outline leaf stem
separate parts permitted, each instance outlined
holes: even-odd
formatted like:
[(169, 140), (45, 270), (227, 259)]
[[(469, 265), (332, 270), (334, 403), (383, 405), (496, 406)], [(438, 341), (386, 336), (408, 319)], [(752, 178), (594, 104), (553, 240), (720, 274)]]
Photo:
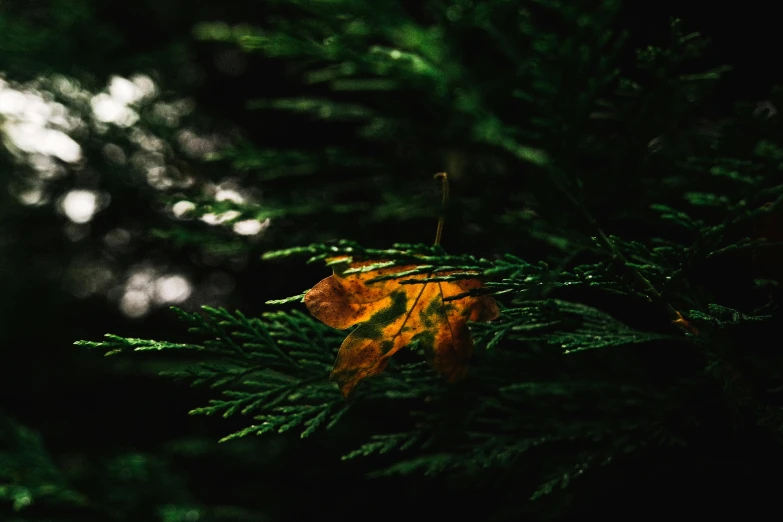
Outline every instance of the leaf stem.
[(449, 186), (447, 172), (440, 172), (435, 174), (434, 179), (440, 179), (441, 181), (442, 195), (441, 210), (438, 222), (435, 241), (434, 244), (436, 246), (440, 245), (442, 234), (445, 218), (445, 212), (449, 196)]

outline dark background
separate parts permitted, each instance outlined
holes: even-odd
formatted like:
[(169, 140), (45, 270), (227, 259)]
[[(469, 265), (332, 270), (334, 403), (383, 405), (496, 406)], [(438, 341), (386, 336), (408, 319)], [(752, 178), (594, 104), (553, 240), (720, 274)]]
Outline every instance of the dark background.
[[(113, 361), (72, 345), (75, 340), (100, 338), (106, 332), (132, 337), (176, 340), (189, 339), (172, 313), (162, 307), (139, 319), (128, 319), (102, 294), (79, 300), (62, 281), (63, 270), (43, 271), (42, 266), (64, 267), (84, 250), (100, 244), (102, 223), (96, 222), (87, 241), (73, 243), (61, 233), (66, 220), (49, 207), (21, 208), (3, 194), (0, 199), (0, 290), (0, 408), (11, 418), (39, 432), (52, 458), (78, 489), (104, 504), (74, 513), (80, 519), (148, 520), (158, 504), (177, 502), (216, 506), (238, 505), (276, 521), (339, 517), (389, 519), (427, 514), (440, 517), (544, 517), (543, 513), (565, 514), (569, 505), (579, 505), (579, 518), (592, 514), (618, 518), (632, 508), (636, 514), (672, 508), (684, 501), (691, 510), (709, 505), (711, 510), (741, 509), (729, 497), (763, 505), (774, 473), (739, 452), (722, 449), (723, 437), (698, 449), (676, 449), (601, 471), (559, 496), (528, 507), (524, 488), (483, 486), (437, 480), (407, 479), (368, 481), (361, 477), (369, 465), (379, 461), (341, 463), (339, 459), (382, 422), (383, 412), (371, 412), (334, 432), (302, 441), (296, 436), (274, 436), (213, 447), (217, 439), (244, 424), (242, 420), (187, 416), (189, 410), (206, 402), (210, 393), (155, 376), (167, 363), (153, 356)], [(59, 73), (74, 74), (101, 87), (109, 76), (155, 69), (162, 92), (194, 99), (196, 126), (228, 135), (239, 132), (256, 143), (319, 142), (319, 133), (305, 134), (288, 120), (262, 121), (244, 107), (247, 99), (282, 93), (298, 87), (282, 63), (234, 51), (231, 46), (195, 41), (190, 32), (197, 22), (263, 23), (268, 8), (263, 1), (201, 2), (174, 0), (84, 3), (92, 11), (79, 26), (53, 23), (51, 2), (2, 2), (0, 12), (7, 22), (45, 39), (44, 44), (19, 51), (9, 44), (0, 45), (0, 69), (9, 81)], [(650, 3), (629, 2), (619, 25), (630, 31), (628, 61), (634, 48), (662, 39), (670, 16), (682, 17), (687, 31), (699, 31), (714, 40), (704, 62), (734, 66), (708, 106), (715, 118), (729, 114), (736, 100), (761, 101), (783, 78), (777, 59), (781, 41), (774, 5), (760, 1), (709, 4), (673, 1)], [(326, 274), (318, 267), (260, 261), (261, 253), (282, 243), (272, 224), (268, 235), (247, 247), (237, 264), (225, 258), (218, 267), (234, 279), (233, 291), (210, 302), (256, 315), (265, 309), (264, 300), (293, 295)], [(144, 200), (148, 194), (113, 178), (110, 185), (116, 188), (115, 204), (99, 218), (109, 223), (133, 217), (141, 231), (161, 218)], [(193, 257), (191, 250), (139, 240), (138, 249), (125, 255), (124, 264), (151, 257), (183, 268), (196, 280), (206, 277), (215, 267)], [(434, 227), (407, 226), (377, 231), (369, 239), (380, 245), (401, 241), (430, 242)], [(122, 455), (147, 455), (153, 463), (146, 479), (122, 479), (112, 469)], [(0, 518), (66, 517), (59, 508), (38, 501), (15, 516), (0, 503)], [(0, 181), (18, 166), (10, 154), (0, 158)], [(195, 296), (182, 307), (194, 309), (201, 304)], [(334, 237), (344, 237), (349, 230), (337, 229)], [(755, 456), (764, 455), (765, 448), (752, 448)]]

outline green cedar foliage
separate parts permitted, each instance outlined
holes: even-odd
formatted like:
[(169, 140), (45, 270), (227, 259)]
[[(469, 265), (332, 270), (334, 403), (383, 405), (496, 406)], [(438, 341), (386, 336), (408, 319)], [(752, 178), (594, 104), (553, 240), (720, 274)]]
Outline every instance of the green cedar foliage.
[[(634, 69), (618, 70), (625, 37), (613, 30), (618, 2), (427, 1), (414, 12), (397, 1), (281, 1), (265, 28), (206, 23), (194, 31), (200, 39), (227, 42), (290, 64), (304, 83), (299, 96), (271, 96), (248, 107), (262, 113), (291, 112), (299, 126), (325, 130), (336, 124), (352, 130), (352, 139), (338, 143), (325, 131), (316, 142), (262, 148), (247, 141), (214, 157), (248, 173), (248, 183), (262, 184), (270, 196), (261, 203), (214, 202), (193, 194), (199, 213), (236, 211), (232, 220), (271, 218), (294, 246), (265, 254), (268, 262), (317, 262), (335, 255), (421, 265), (414, 273), (433, 273), (435, 281), (462, 277), (453, 270), (478, 272), (503, 309), (497, 321), (471, 326), (477, 349), (466, 382), (448, 386), (416, 357), (394, 359), (385, 373), (363, 382), (353, 400), (345, 403), (327, 377), (344, 334), (327, 327), (303, 312), (300, 295), (268, 303), (271, 310), (256, 317), (220, 309), (176, 313), (198, 338), (191, 344), (107, 336), (104, 341), (78, 343), (111, 354), (146, 351), (185, 352), (199, 362), (165, 374), (215, 390), (215, 398), (192, 414), (248, 416), (247, 426), (223, 439), (293, 430), (312, 437), (342, 422), (365, 403), (378, 412), (401, 408), (410, 414), (392, 431), (375, 434), (344, 459), (396, 454), (376, 475), (526, 473), (530, 462), (545, 463), (530, 497), (541, 497), (602, 466), (652, 448), (691, 444), (714, 411), (741, 418), (780, 438), (783, 422), (775, 389), (783, 385), (780, 355), (764, 340), (779, 317), (779, 242), (763, 231), (780, 222), (782, 160), (780, 119), (741, 104), (733, 116), (704, 121), (703, 102), (726, 68), (694, 69), (707, 42), (674, 20), (668, 43), (638, 50)], [(367, 238), (383, 224), (434, 217), (433, 200), (420, 188), (428, 174), (447, 166), (463, 191), (454, 197), (452, 235), (465, 224), (495, 232), (484, 256), (448, 254), (443, 248), (410, 243), (378, 248), (334, 237), (313, 223), (333, 224), (344, 235)], [(204, 237), (173, 229), (166, 232), (199, 243)], [(783, 101), (777, 91), (771, 94), (771, 108)]]
[(87, 500), (70, 488), (64, 476), (49, 456), (43, 445), (39, 434), (0, 413), (0, 477), (0, 501), (10, 502), (13, 510), (18, 511), (43, 498), (56, 506), (83, 506)]
[[(197, 454), (201, 460), (210, 453), (211, 442), (197, 436), (171, 440), (163, 451), (154, 454), (141, 451), (128, 451), (110, 455), (102, 454), (97, 459), (83, 454), (70, 454), (55, 460), (44, 445), (40, 434), (0, 411), (0, 505), (5, 510), (3, 519), (15, 522), (89, 520), (160, 520), (164, 522), (182, 522), (195, 519), (217, 522), (260, 521), (268, 516), (251, 508), (204, 503), (178, 469), (182, 458)], [(254, 459), (248, 459), (247, 447), (221, 447), (225, 450), (217, 457), (237, 468), (237, 462), (248, 462), (255, 467), (260, 463)]]

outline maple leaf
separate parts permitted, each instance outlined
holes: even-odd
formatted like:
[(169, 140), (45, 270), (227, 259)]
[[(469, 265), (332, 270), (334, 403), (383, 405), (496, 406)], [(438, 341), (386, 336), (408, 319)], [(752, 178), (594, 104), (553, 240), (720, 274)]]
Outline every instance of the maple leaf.
[[(353, 262), (346, 256), (327, 260), (335, 264), (333, 275), (322, 280), (305, 295), (304, 302), (313, 316), (331, 327), (343, 329), (360, 324), (342, 343), (330, 379), (337, 383), (345, 397), (350, 396), (359, 382), (367, 377), (383, 372), (391, 356), (405, 346), (417, 341), (428, 350), (433, 367), (453, 382), (465, 375), (474, 344), (467, 325), (467, 321), (490, 321), (500, 314), (495, 300), (489, 296), (467, 296), (453, 300), (444, 300), (483, 286), (478, 279), (426, 282), (432, 274), (402, 275), (403, 280), (422, 280), (423, 284), (400, 284), (399, 278), (372, 282), (376, 278), (405, 272), (418, 267), (414, 265), (387, 267), (358, 272), (344, 273), (349, 270), (379, 264), (382, 260)], [(438, 272), (439, 276), (450, 275), (456, 272)]]

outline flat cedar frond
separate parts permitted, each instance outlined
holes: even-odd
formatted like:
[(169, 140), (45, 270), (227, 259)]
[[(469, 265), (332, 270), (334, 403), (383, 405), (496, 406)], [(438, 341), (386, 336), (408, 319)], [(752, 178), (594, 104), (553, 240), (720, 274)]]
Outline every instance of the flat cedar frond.
[[(580, 264), (555, 270), (544, 263), (533, 264), (509, 254), (493, 261), (468, 255), (447, 255), (438, 247), (423, 245), (397, 245), (392, 249), (367, 249), (348, 241), (341, 241), (333, 245), (318, 244), (265, 253), (264, 258), (268, 260), (301, 255), (310, 256), (308, 263), (346, 257), (358, 261), (374, 259), (385, 259), (383, 263), (367, 264), (353, 270), (360, 272), (367, 272), (389, 267), (414, 265), (408, 272), (377, 276), (373, 281), (382, 281), (386, 279), (398, 279), (400, 275), (413, 275), (428, 274), (431, 282), (452, 281), (474, 277), (482, 279), (493, 294), (536, 290), (541, 291), (542, 287), (552, 288), (582, 285), (589, 287), (599, 287), (637, 296), (640, 290), (618, 281), (612, 270), (610, 253), (605, 253), (605, 262)], [(624, 242), (618, 238), (613, 238), (621, 251), (627, 252), (632, 260), (638, 260), (644, 263), (629, 263), (630, 266), (652, 275), (673, 269), (671, 254), (665, 255), (660, 248), (644, 246), (640, 243)], [(685, 247), (680, 247), (677, 255), (685, 257)], [(406, 284), (415, 284), (415, 280), (402, 282)], [(446, 276), (442, 272), (453, 272)]]
[(504, 337), (520, 341), (540, 341), (557, 346), (567, 353), (573, 353), (578, 351), (670, 339), (676, 338), (672, 335), (638, 331), (623, 324), (604, 312), (586, 305), (551, 299), (551, 300), (527, 302), (525, 307), (505, 309), (499, 323), (490, 327), (477, 327), (477, 336), (483, 340), (496, 344)]
[[(191, 414), (218, 415), (229, 417), (238, 414), (254, 418), (257, 423), (225, 437), (224, 441), (251, 434), (286, 431), (299, 427), (304, 438), (321, 426), (332, 427), (350, 410), (350, 403), (345, 403), (328, 379), (341, 339), (341, 333), (297, 311), (268, 313), (259, 318), (249, 318), (240, 312), (232, 313), (225, 310), (204, 307), (205, 315), (175, 309), (180, 318), (190, 326), (190, 331), (204, 338), (201, 344), (170, 343), (108, 335), (103, 342), (81, 341), (78, 345), (104, 351), (107, 356), (127, 352), (163, 351), (182, 354), (196, 352), (204, 355), (204, 359), (178, 370), (163, 371), (162, 375), (188, 381), (195, 385), (205, 385), (220, 392), (223, 397), (210, 400), (209, 405), (192, 410)], [(369, 383), (362, 396), (369, 400), (373, 398), (400, 399), (424, 396), (438, 386), (431, 375), (404, 366), (380, 382)]]
[(222, 392), (223, 398), (210, 400), (210, 405), (192, 410), (193, 414), (219, 414), (226, 417), (236, 414), (251, 416), (263, 423), (245, 429), (226, 438), (270, 431), (284, 431), (299, 426), (303, 427), (303, 435), (308, 435), (320, 425), (334, 421), (344, 414), (345, 406), (334, 393), (324, 375), (330, 367), (334, 356), (334, 331), (321, 325), (298, 312), (266, 314), (263, 318), (248, 318), (239, 312), (232, 314), (223, 309), (205, 308), (206, 316), (177, 310), (180, 318), (190, 325), (190, 331), (204, 337), (202, 344), (187, 345), (108, 336), (104, 342), (84, 342), (80, 344), (112, 354), (122, 351), (144, 351), (155, 350), (175, 352), (194, 351), (208, 353), (210, 358), (176, 371), (163, 372), (169, 376), (188, 380), (197, 385), (207, 385)]

